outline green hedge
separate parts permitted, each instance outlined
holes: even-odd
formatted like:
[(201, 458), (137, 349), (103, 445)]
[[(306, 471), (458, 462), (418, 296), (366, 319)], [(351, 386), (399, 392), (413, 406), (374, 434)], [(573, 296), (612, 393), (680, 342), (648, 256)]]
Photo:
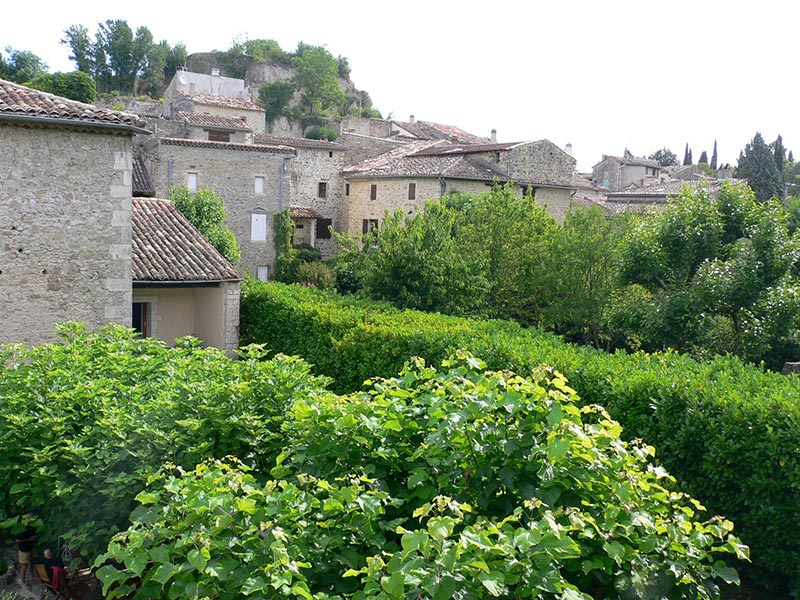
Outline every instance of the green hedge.
[(750, 546), (754, 569), (743, 569), (760, 582), (777, 591), (800, 590), (800, 400), (800, 379), (758, 370), (730, 357), (700, 363), (680, 354), (608, 354), (563, 343), (560, 338), (503, 321), (482, 321), (400, 310), (384, 305), (342, 298), (310, 288), (258, 282), (246, 286), (242, 302), (242, 342), (264, 343), (271, 351), (299, 355), (315, 365), (318, 372), (333, 377), (337, 391), (357, 390), (367, 378), (396, 374), (410, 356), (418, 355), (435, 364), (460, 347), (485, 360), (489, 368), (513, 370), (522, 374), (545, 362), (565, 375), (586, 403), (602, 404), (623, 424), (627, 438), (641, 438), (656, 447), (661, 461), (689, 493), (701, 500), (711, 511), (732, 518), (743, 541)]

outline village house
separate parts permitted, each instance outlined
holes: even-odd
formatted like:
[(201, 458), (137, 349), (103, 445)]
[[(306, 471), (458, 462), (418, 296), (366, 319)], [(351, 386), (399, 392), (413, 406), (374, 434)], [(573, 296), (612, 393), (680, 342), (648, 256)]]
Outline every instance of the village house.
[(657, 183), (660, 179), (661, 167), (659, 161), (633, 156), (626, 148), (623, 157), (604, 155), (601, 161), (594, 165), (592, 172), (592, 178), (598, 184), (612, 192), (616, 192), (624, 189), (634, 183), (645, 185)]
[(204, 341), (206, 345), (217, 347), (232, 353), (238, 346), (239, 307), (241, 278), (232, 266), (177, 209), (171, 201), (154, 198), (132, 198), (132, 283), (133, 287), (132, 326), (146, 336), (159, 338), (171, 342), (180, 337), (191, 335)]
[[(165, 210), (158, 218), (148, 219), (149, 206), (160, 206), (161, 200), (133, 200), (134, 179), (138, 179), (137, 190), (150, 195), (155, 190), (144, 163), (134, 160), (132, 136), (147, 133), (138, 116), (84, 104), (0, 80), (0, 249), (0, 304), (7, 317), (0, 326), (0, 342), (43, 343), (57, 339), (55, 324), (71, 320), (84, 322), (91, 330), (112, 322), (137, 327), (146, 334), (157, 335), (170, 342), (179, 336), (208, 334), (210, 342), (229, 350), (238, 346), (238, 276), (229, 265), (223, 267), (197, 231)], [(193, 323), (187, 323), (185, 309), (171, 311), (167, 288), (182, 288), (180, 293), (195, 296)], [(170, 264), (178, 270), (165, 270)]]
[(400, 210), (411, 215), (428, 199), (436, 199), (453, 192), (480, 193), (487, 191), (495, 184), (511, 183), (519, 194), (532, 193), (556, 218), (563, 219), (572, 205), (572, 196), (576, 188), (573, 183), (575, 159), (547, 140), (519, 143), (458, 145), (442, 140), (425, 140), (407, 143), (373, 158), (369, 158), (344, 168), (344, 213), (347, 230), (354, 233), (366, 232), (378, 227), (386, 211)]
[(0, 325), (0, 341), (40, 343), (56, 339), (55, 323), (71, 320), (86, 322), (91, 329), (110, 322), (131, 325), (132, 287), (131, 218), (132, 170), (132, 135), (144, 132), (142, 121), (135, 115), (112, 111), (50, 95), (0, 79), (0, 250), (0, 305), (6, 317)]

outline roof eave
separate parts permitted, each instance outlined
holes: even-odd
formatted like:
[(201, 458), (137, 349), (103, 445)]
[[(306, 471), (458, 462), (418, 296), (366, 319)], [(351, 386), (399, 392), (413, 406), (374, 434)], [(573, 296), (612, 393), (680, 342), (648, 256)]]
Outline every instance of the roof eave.
[(7, 121), (16, 124), (39, 124), (54, 125), (75, 128), (81, 128), (100, 129), (137, 134), (153, 134), (148, 130), (137, 126), (119, 123), (111, 123), (96, 121), (87, 121), (54, 117), (46, 117), (24, 114), (4, 113), (0, 113), (0, 121)]

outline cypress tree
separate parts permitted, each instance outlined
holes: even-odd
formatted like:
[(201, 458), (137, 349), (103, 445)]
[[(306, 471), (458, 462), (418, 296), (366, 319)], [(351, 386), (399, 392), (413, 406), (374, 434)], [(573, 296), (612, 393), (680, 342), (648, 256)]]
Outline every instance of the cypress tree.
[(783, 198), (783, 185), (777, 168), (773, 149), (765, 143), (760, 133), (756, 133), (751, 143), (747, 144), (740, 156), (737, 168), (737, 177), (746, 178), (748, 183), (755, 193), (757, 200), (763, 202), (774, 196)]
[(783, 174), (784, 176), (784, 165), (786, 157), (785, 148), (782, 142), (782, 137), (783, 136), (779, 135), (774, 143), (774, 156), (776, 167), (782, 182), (784, 181)]
[(715, 172), (718, 168), (717, 142), (715, 139), (710, 166)]
[(708, 164), (708, 160), (707, 153), (705, 150), (701, 153), (701, 155), (699, 159), (698, 164)]
[(688, 143), (686, 145), (684, 158), (683, 163), (683, 165), (690, 165), (692, 164), (692, 160), (691, 151), (689, 148)]

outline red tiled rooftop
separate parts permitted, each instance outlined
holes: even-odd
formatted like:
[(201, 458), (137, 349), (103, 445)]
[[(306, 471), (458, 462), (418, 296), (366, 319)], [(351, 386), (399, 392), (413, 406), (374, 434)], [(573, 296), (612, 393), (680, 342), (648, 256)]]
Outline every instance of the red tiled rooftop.
[(243, 119), (234, 117), (226, 117), (204, 113), (192, 112), (180, 112), (179, 116), (191, 125), (209, 128), (242, 131), (251, 131), (252, 129)]
[(0, 118), (31, 117), (45, 119), (55, 119), (59, 121), (96, 126), (143, 128), (146, 123), (139, 116), (114, 110), (107, 109), (57, 96), (18, 84), (0, 79)]
[(132, 198), (132, 272), (134, 282), (213, 282), (239, 280), (239, 275), (227, 260), (211, 245), (176, 207), (171, 201), (157, 198)]

